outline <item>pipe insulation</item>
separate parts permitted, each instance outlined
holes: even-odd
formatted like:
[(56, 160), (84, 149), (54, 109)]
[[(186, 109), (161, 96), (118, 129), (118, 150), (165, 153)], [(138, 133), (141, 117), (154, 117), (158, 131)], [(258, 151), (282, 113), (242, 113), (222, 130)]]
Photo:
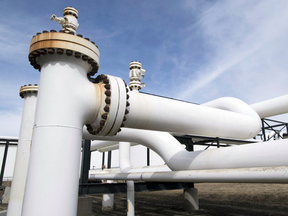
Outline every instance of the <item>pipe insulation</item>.
[(248, 168), (228, 169), (206, 170), (194, 170), (163, 172), (154, 172), (132, 173), (104, 173), (90, 174), (89, 177), (90, 180), (110, 179), (117, 180), (138, 181), (167, 182), (190, 182), (199, 183), (203, 182), (212, 183), (288, 183), (288, 166), (280, 166), (278, 167), (268, 167)]
[(264, 101), (250, 105), (250, 107), (256, 111), (260, 117), (260, 118), (264, 118), (282, 114), (288, 113), (288, 95), (284, 95), (284, 96), (277, 97), (269, 100)]
[(287, 154), (288, 148), (288, 140), (281, 140), (266, 142), (229, 147), (190, 152), (186, 151), (181, 145), (173, 136), (166, 132), (162, 132), (145, 130), (140, 130), (125, 128), (123, 128), (122, 131), (113, 137), (99, 137), (91, 135), (87, 131), (83, 130), (83, 138), (92, 140), (96, 139), (140, 143), (156, 152), (166, 163), (172, 171), (183, 170), (219, 169), (238, 168), (260, 167), (283, 166), (288, 166)]

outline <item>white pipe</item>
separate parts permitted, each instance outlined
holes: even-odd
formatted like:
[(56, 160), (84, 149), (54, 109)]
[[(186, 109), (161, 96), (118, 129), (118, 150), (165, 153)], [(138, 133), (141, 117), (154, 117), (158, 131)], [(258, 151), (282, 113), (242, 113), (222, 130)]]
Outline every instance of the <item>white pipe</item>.
[(127, 216), (134, 216), (135, 214), (135, 206), (134, 208), (135, 202), (135, 196), (134, 185), (134, 181), (128, 181), (126, 182), (127, 184)]
[(111, 141), (99, 140), (95, 140), (91, 142), (91, 151), (96, 151), (94, 150), (100, 149), (104, 147), (114, 146), (115, 145), (119, 143), (116, 141)]
[(28, 165), (30, 152), (30, 148), (32, 139), (33, 127), (37, 98), (38, 86), (33, 86), (25, 86), (21, 87), (20, 91), (20, 95), (24, 100), (23, 110), (18, 143), (15, 163), (12, 183), (7, 214), (9, 216), (20, 216), (21, 214), (25, 187)]
[(88, 178), (92, 180), (103, 179), (124, 180), (135, 181), (170, 182), (192, 182), (199, 183), (203, 182), (218, 183), (288, 183), (288, 166), (280, 166), (278, 167), (268, 167), (248, 168), (228, 169), (206, 170), (198, 170), (163, 172), (154, 172), (132, 173), (115, 173), (91, 174)]
[(37, 58), (41, 65), (41, 70), (38, 96), (31, 151), (22, 213), (24, 216), (53, 215), (69, 216), (77, 214), (77, 204), (79, 177), (80, 155), (82, 135), (82, 129), (84, 124), (95, 118), (96, 96), (94, 85), (87, 78), (87, 72), (89, 68), (89, 64), (81, 60), (64, 55), (59, 55), (55, 54)]
[(152, 130), (193, 134), (222, 137), (230, 137), (244, 139), (255, 137), (261, 129), (261, 122), (259, 117), (256, 112), (243, 102), (237, 99), (231, 100), (240, 112), (231, 111), (210, 107), (198, 105), (151, 95), (140, 93), (136, 91), (129, 91), (130, 96), (129, 101), (130, 102), (129, 113), (125, 122), (125, 127)]
[(84, 131), (84, 135), (85, 139), (98, 139), (140, 143), (156, 152), (167, 164), (172, 171), (179, 170), (206, 169), (242, 168), (247, 167), (259, 167), (282, 166), (287, 166), (288, 164), (287, 156), (286, 152), (288, 152), (288, 140), (282, 140), (237, 146), (199, 151), (190, 152), (186, 151), (174, 137), (168, 133), (162, 132), (143, 130), (139, 130), (125, 128), (124, 127), (120, 133), (113, 137), (96, 137), (90, 134), (86, 131)]
[[(128, 143), (120, 142), (119, 145), (119, 161), (121, 173), (131, 169), (130, 156), (130, 143)], [(114, 194), (105, 194), (103, 195), (102, 206), (102, 210), (109, 210), (113, 209), (114, 201)], [(91, 145), (92, 147), (97, 149), (100, 147), (104, 147), (105, 145), (109, 147), (112, 143), (113, 145), (114, 142), (111, 141), (93, 141)], [(127, 209), (128, 207), (128, 195), (131, 196), (131, 185), (130, 183), (130, 187), (128, 190), (128, 182), (127, 184)], [(133, 201), (133, 205), (134, 207), (134, 203)], [(117, 142), (114, 143), (117, 143), (119, 142)], [(128, 215), (128, 210), (127, 213)]]
[[(89, 131), (100, 136), (112, 136), (116, 134), (125, 119), (125, 127), (212, 136), (229, 137), (244, 139), (256, 136), (261, 127), (261, 122), (257, 113), (253, 113), (248, 105), (238, 100), (233, 100), (240, 112), (192, 104), (144, 94), (134, 91), (126, 93), (124, 82), (120, 78), (109, 76), (98, 77), (101, 83), (94, 85), (87, 79), (87, 73), (94, 73), (98, 70), (99, 58), (99, 49), (92, 43), (82, 38), (69, 34), (53, 32), (45, 32), (42, 34), (38, 34), (32, 38), (29, 53), (29, 62), (37, 69), (41, 69), (40, 81), (32, 143), (22, 214), (26, 216), (47, 215), (64, 216), (76, 215), (77, 209), (78, 177), (82, 130), (83, 125), (86, 124)], [(271, 161), (267, 160), (271, 149), (270, 145), (266, 150), (259, 150), (260, 146), (240, 148), (230, 148), (190, 153), (185, 151), (171, 135), (167, 133), (137, 131), (136, 137), (130, 132), (119, 140), (119, 136), (115, 136), (117, 141), (125, 141), (143, 143), (163, 157), (172, 170), (187, 169), (201, 169), (228, 168), (258, 166), (269, 164), (285, 165), (287, 163), (283, 158), (284, 148), (280, 142), (281, 152), (277, 151), (272, 153)], [(130, 95), (130, 107), (126, 110), (129, 105), (126, 99)]]
[(118, 149), (119, 148), (119, 144), (115, 144), (117, 145), (112, 145), (105, 147), (99, 148), (98, 151), (103, 153), (104, 152), (112, 151)]
[(97, 150), (100, 152), (106, 152), (115, 150), (119, 149), (119, 144), (114, 144), (116, 145), (112, 145), (105, 147), (103, 147)]
[(223, 97), (205, 103), (200, 105), (203, 106), (211, 107), (223, 110), (229, 111), (246, 115), (251, 116), (257, 116), (257, 113), (247, 105), (247, 104), (240, 100), (236, 98), (228, 97)]
[[(121, 173), (128, 173), (130, 170), (131, 172), (132, 167), (130, 159), (130, 147), (131, 147), (129, 142), (119, 142), (119, 162)], [(135, 215), (135, 211), (134, 206), (135, 200), (134, 181), (127, 181), (127, 216), (133, 216)]]
[(119, 163), (120, 169), (122, 173), (126, 173), (133, 168), (132, 167), (130, 159), (130, 143), (128, 142), (119, 142)]
[[(168, 172), (172, 170), (166, 165), (156, 165), (154, 166), (145, 166), (133, 167), (130, 171), (129, 169), (129, 173), (132, 172), (164, 172)], [(99, 172), (104, 173), (121, 173), (120, 168), (110, 168), (112, 169), (97, 170), (89, 170), (89, 174), (98, 174)]]
[[(97, 151), (101, 152), (105, 152), (114, 150), (119, 149), (119, 142), (115, 141), (109, 141), (99, 140), (95, 140), (91, 142), (91, 151), (99, 150)], [(130, 143), (131, 146), (135, 146), (139, 144), (136, 143)]]
[(264, 118), (282, 114), (288, 113), (288, 95), (284, 95), (284, 96), (277, 97), (269, 100), (264, 101), (250, 105), (250, 107), (256, 111), (261, 118)]

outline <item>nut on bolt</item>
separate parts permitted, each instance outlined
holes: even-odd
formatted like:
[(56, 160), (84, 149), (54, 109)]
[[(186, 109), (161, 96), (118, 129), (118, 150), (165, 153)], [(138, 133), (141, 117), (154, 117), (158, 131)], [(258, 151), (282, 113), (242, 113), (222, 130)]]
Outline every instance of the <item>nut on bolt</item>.
[(111, 91), (110, 90), (106, 90), (105, 93), (106, 96), (111, 96)]

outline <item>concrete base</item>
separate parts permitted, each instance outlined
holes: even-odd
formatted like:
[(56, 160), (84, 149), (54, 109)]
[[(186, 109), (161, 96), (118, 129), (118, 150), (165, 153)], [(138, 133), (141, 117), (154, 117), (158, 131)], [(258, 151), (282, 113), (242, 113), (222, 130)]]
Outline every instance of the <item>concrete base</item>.
[(77, 216), (92, 216), (92, 206), (93, 200), (92, 202), (92, 197), (88, 196), (84, 196), (82, 197), (78, 197), (78, 203)]
[(0, 216), (6, 216), (7, 214), (7, 210), (2, 211), (0, 212)]
[(114, 194), (103, 194), (102, 201), (102, 211), (113, 211), (114, 209)]
[(3, 195), (1, 198), (2, 204), (8, 204), (9, 201), (11, 188), (10, 187), (6, 187)]
[(187, 189), (184, 189), (183, 195), (184, 194), (183, 206), (185, 210), (186, 211), (188, 212), (197, 210), (199, 209), (198, 194), (198, 190), (195, 188), (191, 188)]

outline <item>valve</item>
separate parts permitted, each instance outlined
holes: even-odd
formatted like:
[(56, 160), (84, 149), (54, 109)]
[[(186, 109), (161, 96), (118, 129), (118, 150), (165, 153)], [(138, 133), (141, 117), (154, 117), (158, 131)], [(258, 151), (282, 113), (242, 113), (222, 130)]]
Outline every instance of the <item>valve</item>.
[(78, 19), (78, 12), (75, 8), (71, 7), (66, 7), (65, 9), (64, 7), (63, 17), (57, 17), (57, 16), (53, 14), (51, 17), (51, 21), (58, 21), (58, 23), (62, 25), (62, 31), (63, 29), (66, 33), (70, 32), (74, 32), (72, 33), (76, 34), (76, 30), (77, 30), (79, 26)]
[(129, 88), (132, 90), (138, 91), (139, 90), (143, 87), (145, 87), (145, 83), (143, 83), (141, 82), (143, 77), (145, 77), (145, 72), (147, 72), (143, 69), (142, 68), (142, 64), (140, 62), (136, 61), (132, 61), (130, 64), (129, 80), (130, 80), (129, 84)]

